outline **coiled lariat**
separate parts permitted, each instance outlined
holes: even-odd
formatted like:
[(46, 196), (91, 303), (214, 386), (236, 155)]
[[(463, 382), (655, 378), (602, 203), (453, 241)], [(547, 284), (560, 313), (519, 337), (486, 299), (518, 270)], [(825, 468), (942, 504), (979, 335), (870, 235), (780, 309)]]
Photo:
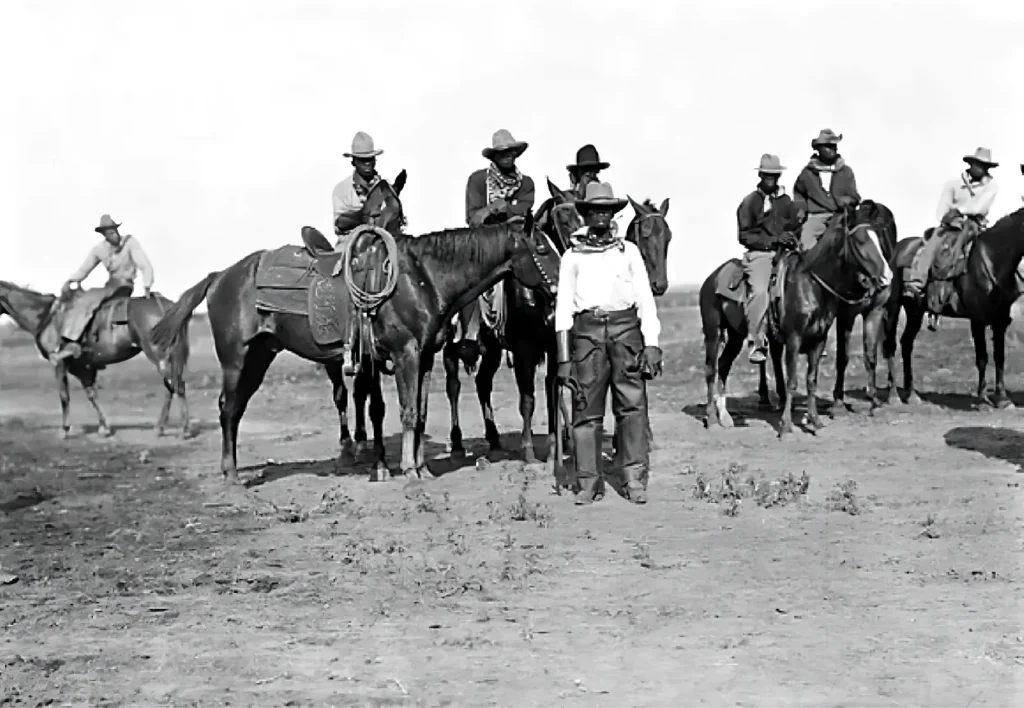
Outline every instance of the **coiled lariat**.
[[(396, 239), (383, 228), (362, 224), (350, 233), (341, 262), (344, 278), (353, 306), (362, 313), (371, 313), (377, 310), (393, 293), (397, 285), (398, 275), (398, 251)], [(376, 234), (385, 244), (387, 255), (381, 267), (385, 278), (383, 286), (378, 292), (369, 292), (355, 283), (352, 270), (354, 246), (362, 234), (369, 231)]]

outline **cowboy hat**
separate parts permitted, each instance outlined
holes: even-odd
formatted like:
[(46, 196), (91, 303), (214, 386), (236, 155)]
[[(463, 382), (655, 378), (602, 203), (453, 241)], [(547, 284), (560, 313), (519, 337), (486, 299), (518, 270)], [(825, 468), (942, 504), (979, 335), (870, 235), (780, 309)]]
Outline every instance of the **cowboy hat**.
[(374, 141), (370, 135), (362, 131), (358, 131), (355, 135), (352, 142), (351, 152), (342, 153), (344, 157), (366, 159), (378, 156), (384, 152), (375, 148)]
[(780, 158), (776, 155), (766, 153), (761, 156), (759, 166), (757, 169), (758, 173), (777, 175), (782, 173), (786, 168), (781, 165)]
[(837, 145), (843, 138), (843, 134), (837, 134), (831, 129), (826, 128), (820, 131), (819, 135), (811, 143), (812, 149), (822, 145)]
[(611, 163), (601, 161), (597, 150), (593, 144), (586, 144), (577, 151), (575, 164), (567, 165), (567, 170), (589, 169), (602, 170), (609, 168)]
[(584, 200), (576, 200), (575, 205), (578, 212), (583, 215), (592, 210), (605, 210), (614, 213), (618, 212), (628, 204), (628, 200), (615, 198), (612, 187), (609, 183), (593, 182), (587, 185), (585, 196)]
[(962, 158), (967, 164), (976, 163), (992, 168), (996, 167), (1000, 164), (992, 160), (992, 153), (990, 148), (978, 147), (975, 151), (973, 155), (966, 155)]
[(100, 219), (100, 224), (93, 230), (101, 234), (106, 230), (119, 228), (121, 224), (114, 221), (109, 214), (103, 214)]
[(508, 130), (504, 129), (500, 129), (492, 135), (492, 147), (482, 149), (482, 154), (487, 160), (492, 160), (497, 153), (508, 152), (514, 152), (516, 157), (522, 154), (528, 147), (528, 143), (520, 141), (516, 141)]

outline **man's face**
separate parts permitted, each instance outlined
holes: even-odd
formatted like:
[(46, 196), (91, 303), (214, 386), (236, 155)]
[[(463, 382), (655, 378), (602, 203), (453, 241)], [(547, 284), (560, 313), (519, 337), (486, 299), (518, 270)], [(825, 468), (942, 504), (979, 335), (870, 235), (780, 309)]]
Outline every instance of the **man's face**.
[(761, 191), (767, 194), (773, 194), (778, 186), (779, 174), (759, 173), (760, 181), (760, 186)]
[(493, 158), (492, 160), (499, 169), (506, 172), (510, 171), (514, 168), (517, 157), (516, 153), (512, 149), (493, 153)]
[(835, 163), (838, 153), (837, 146), (833, 145), (819, 145), (817, 148), (818, 159), (823, 163), (829, 165)]
[(973, 181), (979, 181), (989, 173), (989, 167), (973, 161), (968, 163), (968, 168), (967, 172)]
[(373, 177), (376, 172), (376, 157), (363, 158), (355, 157), (352, 160), (352, 164), (356, 172), (365, 179), (369, 179)]
[(588, 227), (598, 230), (605, 230), (609, 229), (614, 215), (613, 211), (609, 209), (599, 209), (593, 209), (588, 211), (585, 218), (585, 222)]
[(119, 232), (117, 228), (109, 228), (103, 230), (102, 235), (105, 240), (112, 245), (118, 245), (120, 241), (120, 236)]

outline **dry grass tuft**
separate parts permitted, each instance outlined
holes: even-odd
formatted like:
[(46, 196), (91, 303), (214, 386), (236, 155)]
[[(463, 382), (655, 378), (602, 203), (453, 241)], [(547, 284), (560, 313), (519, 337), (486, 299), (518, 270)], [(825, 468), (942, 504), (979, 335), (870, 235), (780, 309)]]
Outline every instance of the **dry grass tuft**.
[(805, 499), (810, 483), (809, 475), (804, 471), (798, 479), (790, 472), (784, 477), (770, 480), (763, 477), (757, 478), (749, 472), (746, 466), (733, 463), (715, 480), (708, 480), (704, 475), (698, 474), (694, 483), (693, 495), (695, 499), (723, 505), (722, 513), (728, 516), (738, 516), (743, 499), (750, 499), (763, 508), (784, 506)]

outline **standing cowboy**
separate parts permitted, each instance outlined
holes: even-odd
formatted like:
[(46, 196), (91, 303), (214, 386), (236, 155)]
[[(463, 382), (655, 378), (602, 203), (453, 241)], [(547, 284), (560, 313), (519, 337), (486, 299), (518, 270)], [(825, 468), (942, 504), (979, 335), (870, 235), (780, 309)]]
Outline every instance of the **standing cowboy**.
[[(473, 172), (467, 182), (465, 194), (466, 220), (470, 227), (505, 223), (511, 218), (523, 218), (532, 211), (535, 199), (535, 186), (533, 180), (521, 172), (516, 166), (516, 160), (528, 148), (528, 143), (515, 140), (509, 130), (501, 129), (492, 134), (492, 146), (482, 149), (482, 155), (491, 162), (488, 167)], [(468, 306), (458, 315), (462, 333), (461, 356), (465, 362), (475, 362), (479, 352), (478, 342), (481, 319), (480, 302)], [(502, 289), (500, 281), (491, 292), (480, 297), (488, 306), (496, 310), (502, 306)]]
[(103, 235), (103, 240), (93, 247), (80, 267), (72, 273), (61, 289), (62, 300), (70, 294), (72, 284), (79, 285), (100, 264), (108, 271), (108, 280), (104, 287), (82, 291), (67, 303), (58, 314), (56, 325), (61, 339), (59, 346), (48, 358), (55, 365), (66, 359), (80, 356), (82, 349), (79, 341), (92, 320), (95, 313), (104, 302), (115, 295), (131, 295), (137, 273), (141, 271), (145, 297), (149, 297), (154, 280), (153, 268), (139, 241), (131, 235), (122, 236), (119, 232), (120, 224), (115, 222), (109, 214), (103, 214), (95, 231)]
[(804, 251), (813, 247), (825, 232), (828, 222), (832, 216), (849, 206), (859, 204), (861, 200), (857, 187), (854, 172), (838, 152), (838, 145), (844, 137), (829, 129), (823, 129), (811, 144), (816, 153), (800, 173), (793, 188), (794, 197), (806, 203), (807, 218), (804, 223), (801, 235), (801, 244)]
[(373, 137), (359, 130), (355, 135), (352, 142), (351, 152), (343, 153), (343, 157), (350, 158), (354, 172), (334, 187), (332, 199), (335, 233), (338, 237), (335, 248), (339, 250), (344, 246), (348, 234), (364, 222), (363, 206), (370, 191), (381, 179), (376, 169), (376, 158), (384, 152), (375, 148)]
[(783, 248), (796, 248), (801, 243), (796, 233), (801, 228), (797, 207), (778, 182), (784, 169), (777, 155), (763, 154), (758, 169), (759, 182), (755, 190), (744, 198), (737, 210), (739, 242), (747, 249), (742, 261), (747, 286), (746, 315), (748, 326), (748, 337), (751, 347), (749, 358), (752, 363), (765, 362), (767, 349), (766, 318), (774, 253)]
[(584, 199), (575, 204), (587, 227), (573, 234), (572, 245), (562, 258), (556, 299), (555, 324), (558, 346), (558, 380), (577, 390), (572, 425), (575, 445), (576, 473), (580, 488), (575, 500), (577, 504), (590, 504), (598, 494), (600, 441), (596, 435), (604, 416), (607, 395), (610, 387), (621, 470), (617, 486), (632, 503), (645, 504), (649, 462), (649, 443), (646, 432), (646, 390), (643, 377), (660, 374), (662, 357), (658, 343), (661, 327), (643, 259), (635, 245), (617, 237), (610, 228), (614, 215), (625, 207), (628, 201), (615, 198), (610, 184), (590, 183)]
[(585, 199), (586, 189), (590, 183), (600, 181), (598, 177), (600, 172), (610, 167), (610, 163), (601, 161), (597, 150), (593, 144), (586, 144), (577, 151), (575, 164), (567, 165), (571, 189), (577, 199)]
[(989, 173), (991, 169), (999, 165), (992, 160), (991, 149), (978, 147), (973, 155), (966, 155), (962, 158), (969, 168), (957, 178), (947, 182), (943, 187), (937, 211), (937, 217), (940, 223), (915, 256), (906, 283), (909, 294), (917, 300), (923, 296), (929, 272), (935, 257), (942, 245), (944, 236), (951, 232), (957, 232), (956, 242), (952, 245), (954, 249), (962, 248), (964, 242), (975, 235), (987, 225), (987, 217), (998, 191), (998, 185)]

